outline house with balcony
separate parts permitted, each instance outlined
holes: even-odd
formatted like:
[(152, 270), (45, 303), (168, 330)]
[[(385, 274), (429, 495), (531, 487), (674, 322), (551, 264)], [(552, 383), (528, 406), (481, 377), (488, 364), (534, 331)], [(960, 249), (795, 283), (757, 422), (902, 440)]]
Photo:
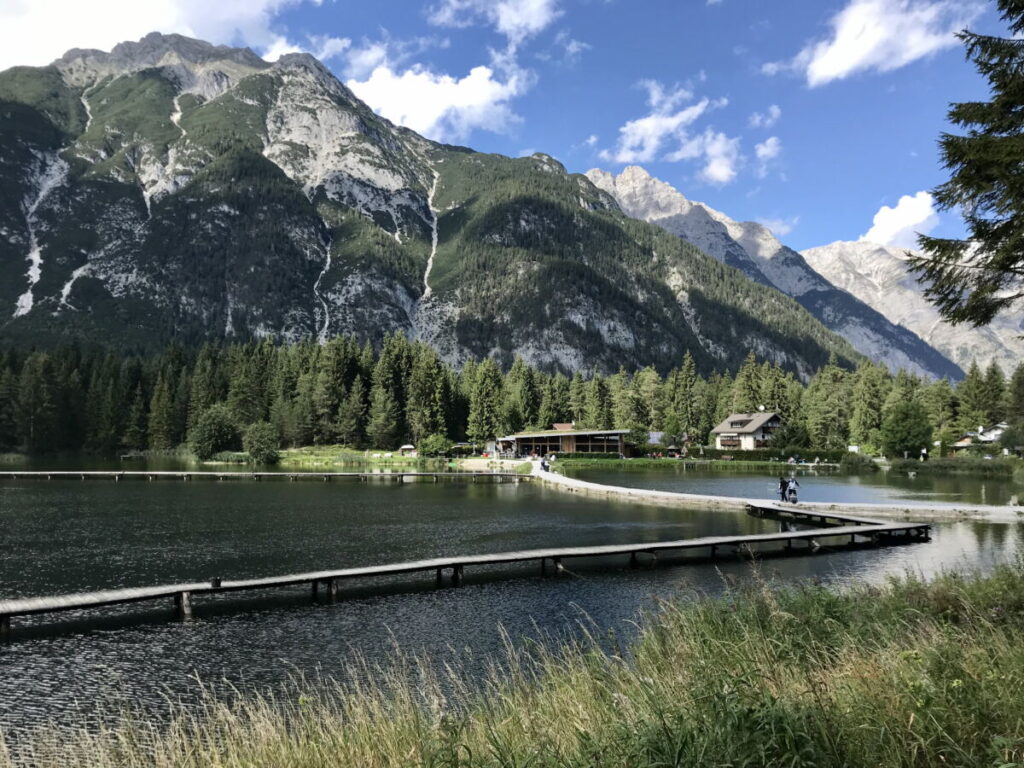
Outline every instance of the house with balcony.
[(712, 430), (715, 440), (715, 448), (720, 449), (749, 450), (769, 447), (772, 435), (782, 424), (781, 419), (777, 413), (762, 411), (751, 413), (733, 413)]

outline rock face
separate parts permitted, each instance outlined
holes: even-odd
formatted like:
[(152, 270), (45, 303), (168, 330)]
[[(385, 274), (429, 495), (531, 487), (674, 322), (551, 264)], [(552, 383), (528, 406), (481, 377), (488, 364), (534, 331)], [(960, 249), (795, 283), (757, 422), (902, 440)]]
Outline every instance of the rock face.
[(663, 230), (625, 216), (612, 197), (545, 154), (513, 159), (431, 142), (374, 114), (312, 56), (291, 54), (270, 65), (250, 52), (172, 35), (153, 34), (110, 51), (73, 50), (46, 68), (17, 67), (0, 73), (0, 270), (0, 342), (48, 344), (77, 339), (142, 349), (177, 341), (260, 338), (293, 340), (349, 333), (374, 342), (397, 330), (429, 342), (451, 363), (490, 354), (507, 364), (517, 353), (533, 364), (565, 371), (676, 364), (688, 350), (704, 370), (736, 367), (751, 350), (805, 376), (834, 354), (851, 363), (859, 358), (850, 345), (777, 290), (758, 284)]
[(651, 176), (642, 167), (630, 166), (617, 176), (595, 168), (586, 174), (595, 185), (612, 195), (626, 214), (656, 225), (696, 246), (717, 259), (740, 270), (753, 280), (778, 289), (796, 300), (825, 325), (845, 338), (861, 353), (896, 370), (901, 368), (931, 377), (961, 378), (963, 373), (953, 361), (913, 332), (895, 323), (856, 296), (838, 288), (809, 266), (801, 254), (785, 246), (763, 225), (753, 222), (738, 222), (702, 203), (689, 200), (672, 186)]
[(988, 326), (976, 328), (966, 325), (953, 326), (941, 320), (938, 311), (924, 299), (922, 289), (908, 269), (904, 250), (863, 241), (851, 242), (840, 241), (801, 252), (808, 264), (829, 281), (858, 298), (881, 313), (893, 323), (909, 329), (966, 370), (974, 359), (984, 368), (994, 361), (1008, 374), (1024, 359), (1024, 313), (1002, 313)]

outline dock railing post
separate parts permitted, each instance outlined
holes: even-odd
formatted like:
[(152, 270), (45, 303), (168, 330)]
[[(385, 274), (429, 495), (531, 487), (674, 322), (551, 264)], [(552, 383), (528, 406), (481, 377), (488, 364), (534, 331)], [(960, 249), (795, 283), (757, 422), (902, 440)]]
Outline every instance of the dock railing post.
[(178, 619), (182, 620), (191, 618), (193, 614), (192, 605), (191, 592), (187, 591), (183, 591), (176, 594), (174, 598), (176, 613)]

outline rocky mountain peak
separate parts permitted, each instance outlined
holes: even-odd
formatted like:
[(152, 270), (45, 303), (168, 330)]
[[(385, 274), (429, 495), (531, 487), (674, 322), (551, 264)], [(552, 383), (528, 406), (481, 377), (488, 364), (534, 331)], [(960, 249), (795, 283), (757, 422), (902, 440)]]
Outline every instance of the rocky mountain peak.
[(89, 87), (105, 77), (123, 75), (147, 69), (160, 68), (170, 70), (185, 90), (211, 72), (219, 72), (234, 82), (246, 76), (269, 68), (271, 64), (262, 59), (249, 49), (211, 44), (207, 42), (179, 35), (153, 32), (136, 41), (122, 42), (113, 47), (109, 53), (93, 49), (71, 49), (53, 63), (69, 84), (78, 87)]

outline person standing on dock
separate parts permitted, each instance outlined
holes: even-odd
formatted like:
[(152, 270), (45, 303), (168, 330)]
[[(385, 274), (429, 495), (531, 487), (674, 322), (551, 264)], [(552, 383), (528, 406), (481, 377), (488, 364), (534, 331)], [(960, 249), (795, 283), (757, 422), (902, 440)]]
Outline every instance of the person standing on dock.
[(780, 498), (780, 502), (785, 502), (787, 497), (788, 485), (788, 481), (784, 476), (780, 476), (779, 480), (778, 491)]
[(787, 497), (790, 502), (795, 504), (797, 501), (799, 484), (794, 475), (788, 480), (787, 487)]

